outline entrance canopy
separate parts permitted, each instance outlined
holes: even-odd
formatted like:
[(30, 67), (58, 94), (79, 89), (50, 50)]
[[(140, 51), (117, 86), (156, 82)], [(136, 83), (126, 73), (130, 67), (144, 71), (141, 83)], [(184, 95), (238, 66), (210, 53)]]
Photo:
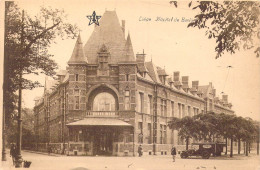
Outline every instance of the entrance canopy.
[(85, 119), (74, 122), (67, 124), (67, 126), (72, 126), (70, 127), (75, 126), (73, 127), (78, 126), (126, 126), (124, 127), (129, 126), (127, 127), (132, 126), (132, 125), (121, 120), (110, 118), (85, 118)]

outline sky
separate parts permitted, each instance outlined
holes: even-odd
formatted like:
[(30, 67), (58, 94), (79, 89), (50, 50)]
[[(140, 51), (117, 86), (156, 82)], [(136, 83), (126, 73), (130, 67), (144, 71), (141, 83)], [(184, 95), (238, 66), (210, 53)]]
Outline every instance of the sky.
[[(81, 37), (84, 45), (93, 31), (94, 25), (88, 26), (89, 21), (86, 16), (91, 15), (93, 11), (102, 16), (105, 10), (115, 10), (120, 20), (126, 20), (126, 35), (130, 34), (135, 53), (142, 53), (143, 49), (146, 54), (146, 61), (152, 60), (157, 66), (164, 67), (169, 75), (172, 75), (174, 71), (180, 71), (180, 76), (189, 76), (189, 82), (199, 79), (199, 85), (206, 85), (212, 82), (217, 91), (217, 95), (221, 96), (221, 91), (228, 95), (228, 99), (233, 105), (233, 109), (238, 116), (250, 117), (256, 120), (260, 120), (260, 110), (259, 106), (260, 100), (260, 59), (256, 57), (253, 51), (239, 51), (232, 55), (225, 53), (221, 58), (215, 59), (216, 54), (214, 50), (216, 44), (215, 40), (209, 39), (205, 36), (205, 30), (200, 30), (196, 28), (187, 28), (190, 19), (195, 16), (197, 12), (188, 8), (188, 2), (180, 1), (177, 9), (167, 1), (109, 1), (107, 0), (95, 2), (97, 1), (76, 0), (72, 1), (42, 1), (24, 0), (19, 2), (19, 6), (32, 16), (38, 12), (41, 6), (50, 6), (53, 8), (64, 9), (68, 16), (68, 21), (73, 24), (77, 24), (81, 31)], [(67, 39), (65, 40), (57, 39), (55, 44), (50, 45), (49, 52), (54, 55), (54, 59), (58, 64), (60, 69), (66, 69), (67, 63), (72, 53), (76, 39)], [(34, 97), (43, 95), (43, 88), (36, 88), (35, 90), (23, 90), (23, 107), (33, 108), (34, 104)], [(28, 78), (36, 80), (44, 84), (45, 75), (39, 76), (31, 76)], [(169, 22), (155, 21), (157, 17), (166, 18), (173, 18), (173, 22)], [(152, 21), (143, 21), (149, 17)], [(232, 65), (232, 69), (227, 67)], [(182, 22), (183, 18), (187, 21)]]

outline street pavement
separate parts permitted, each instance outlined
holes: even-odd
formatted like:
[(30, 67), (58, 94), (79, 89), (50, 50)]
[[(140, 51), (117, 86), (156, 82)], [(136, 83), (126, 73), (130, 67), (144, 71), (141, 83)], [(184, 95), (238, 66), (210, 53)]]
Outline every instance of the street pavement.
[[(153, 155), (149, 155), (141, 157), (114, 157), (94, 156), (90, 157), (82, 156), (68, 156), (53, 154), (49, 155), (45, 153), (36, 153), (25, 151), (22, 152), (23, 159), (27, 161), (31, 161), (32, 163), (29, 169), (44, 170), (125, 170), (123, 169), (132, 170), (195, 170), (256, 170), (260, 170), (260, 157), (253, 153), (248, 157), (241, 155), (234, 155), (233, 159), (226, 156), (216, 157), (212, 157), (209, 159), (194, 158), (186, 159), (181, 159), (178, 155), (176, 158), (176, 162), (172, 162), (172, 157), (169, 155), (159, 155), (155, 156)], [(12, 166), (11, 159), (8, 154), (8, 161), (0, 163), (0, 169), (6, 170), (13, 169), (17, 169)]]

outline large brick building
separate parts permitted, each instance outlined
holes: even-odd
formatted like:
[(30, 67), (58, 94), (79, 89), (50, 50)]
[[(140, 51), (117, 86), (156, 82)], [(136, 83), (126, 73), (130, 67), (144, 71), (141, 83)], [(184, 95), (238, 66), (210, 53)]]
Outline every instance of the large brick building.
[(223, 95), (222, 99), (216, 98), (216, 91), (211, 83), (200, 87), (199, 81), (192, 81), (191, 87), (188, 76), (180, 77), (179, 72), (174, 72), (173, 76), (169, 76), (164, 69), (156, 66), (152, 61), (146, 62), (144, 53), (134, 55), (131, 39), (129, 33), (125, 40), (125, 20), (121, 26), (115, 11), (106, 11), (100, 21), (100, 26), (96, 26), (92, 34), (84, 47), (79, 34), (67, 68), (58, 72), (58, 80), (50, 80), (46, 79), (44, 93), (42, 97), (36, 99), (35, 110), (35, 132), (37, 136), (37, 149), (42, 151), (51, 146), (53, 152), (62, 153), (64, 152), (70, 155), (122, 155), (126, 154), (133, 155), (137, 150), (138, 145), (142, 143), (144, 154), (159, 153), (167, 154), (173, 144), (179, 147), (184, 144), (177, 136), (177, 132), (172, 130), (167, 127), (167, 122), (173, 117), (193, 116), (199, 113), (206, 113), (210, 111), (221, 113), (233, 114), (227, 95)]

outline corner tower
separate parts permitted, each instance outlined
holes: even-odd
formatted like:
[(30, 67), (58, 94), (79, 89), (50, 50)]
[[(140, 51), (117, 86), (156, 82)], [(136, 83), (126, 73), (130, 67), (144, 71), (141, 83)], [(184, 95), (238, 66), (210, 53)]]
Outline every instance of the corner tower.
[(73, 51), (70, 59), (68, 62), (68, 68), (67, 68), (69, 76), (69, 82), (67, 88), (68, 88), (66, 96), (67, 104), (68, 108), (67, 109), (69, 113), (67, 114), (71, 115), (68, 117), (72, 117), (72, 113), (74, 118), (80, 117), (85, 111), (86, 109), (86, 70), (88, 61), (86, 56), (85, 56), (83, 48), (83, 44), (81, 40), (80, 34), (79, 34)]

